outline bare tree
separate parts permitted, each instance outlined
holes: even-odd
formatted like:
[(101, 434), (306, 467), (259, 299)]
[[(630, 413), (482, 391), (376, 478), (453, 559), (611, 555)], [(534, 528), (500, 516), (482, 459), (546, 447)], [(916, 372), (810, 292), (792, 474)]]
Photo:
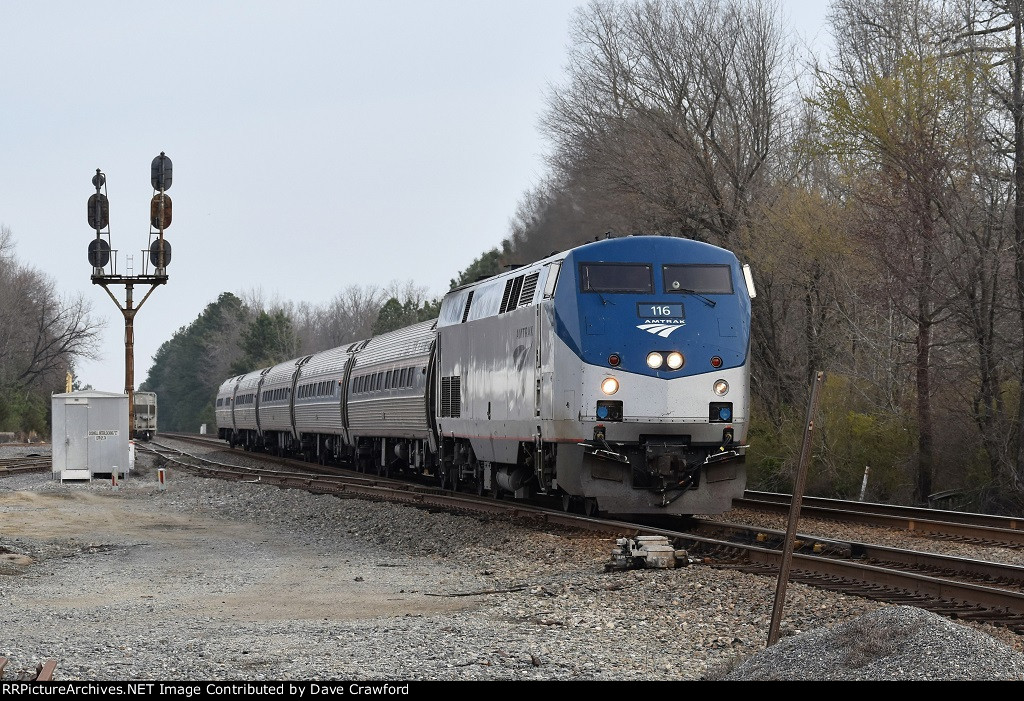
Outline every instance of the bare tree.
[(685, 235), (727, 245), (748, 215), (757, 190), (772, 169), (771, 159), (780, 139), (785, 42), (775, 7), (767, 2), (724, 0), (647, 0), (635, 4), (594, 0), (574, 18), (568, 85), (551, 92), (542, 127), (555, 146), (551, 164), (566, 177), (584, 178), (631, 212), (631, 219), (645, 221), (658, 233)]
[[(62, 296), (57, 293), (54, 283), (41, 272), (18, 263), (14, 255), (13, 237), (8, 227), (0, 227), (0, 395), (15, 391), (34, 397), (39, 404), (53, 391), (63, 387), (65, 376), (79, 359), (96, 357), (97, 337), (102, 324), (91, 316), (91, 306), (82, 295)], [(5, 416), (7, 421), (16, 421), (17, 417)]]
[(372, 327), (382, 306), (387, 298), (386, 292), (375, 286), (364, 286), (350, 285), (336, 295), (324, 308), (318, 338), (318, 346), (325, 348), (335, 347), (347, 342), (368, 338), (371, 334)]

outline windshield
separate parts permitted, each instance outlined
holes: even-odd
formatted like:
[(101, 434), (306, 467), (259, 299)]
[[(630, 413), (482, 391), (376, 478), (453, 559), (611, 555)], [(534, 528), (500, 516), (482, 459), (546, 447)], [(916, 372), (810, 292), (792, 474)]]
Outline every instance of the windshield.
[(664, 291), (670, 293), (733, 294), (733, 289), (730, 266), (726, 265), (663, 265)]
[(652, 293), (653, 289), (652, 266), (648, 264), (584, 263), (580, 263), (580, 284), (582, 292), (609, 292)]

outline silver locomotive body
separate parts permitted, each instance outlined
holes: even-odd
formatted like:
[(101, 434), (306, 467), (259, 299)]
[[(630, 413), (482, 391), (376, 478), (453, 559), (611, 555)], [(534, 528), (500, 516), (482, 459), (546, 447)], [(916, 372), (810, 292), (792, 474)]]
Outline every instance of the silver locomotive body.
[(664, 237), (631, 237), (594, 243), (450, 293), (443, 302), (438, 327), (438, 427), (444, 455), (460, 476), (473, 481), (481, 491), (560, 493), (567, 507), (576, 502), (589, 512), (694, 514), (725, 512), (745, 488), (744, 454), (749, 402), (749, 291), (742, 268), (731, 253), (706, 244)]

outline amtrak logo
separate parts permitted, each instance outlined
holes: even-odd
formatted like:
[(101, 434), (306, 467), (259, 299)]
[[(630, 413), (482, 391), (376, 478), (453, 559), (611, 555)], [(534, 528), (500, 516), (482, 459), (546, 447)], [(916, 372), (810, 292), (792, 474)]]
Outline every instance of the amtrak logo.
[(685, 322), (673, 323), (662, 322), (647, 322), (636, 327), (641, 330), (646, 331), (651, 334), (666, 338), (676, 330), (685, 325)]

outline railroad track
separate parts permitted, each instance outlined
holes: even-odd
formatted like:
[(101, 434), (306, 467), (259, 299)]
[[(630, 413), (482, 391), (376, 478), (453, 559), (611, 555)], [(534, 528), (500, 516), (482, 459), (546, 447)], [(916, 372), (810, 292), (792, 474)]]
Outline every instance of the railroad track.
[[(677, 550), (685, 550), (689, 561), (776, 577), (781, 567), (784, 532), (700, 519), (670, 527), (569, 514), (553, 509), (489, 499), (381, 477), (369, 477), (343, 470), (331, 475), (277, 469), (244, 467), (204, 459), (169, 446), (155, 444), (149, 447), (164, 459), (204, 475), (335, 494), (384, 499), (423, 506), (494, 514), (627, 537), (650, 535), (665, 537)], [(1024, 567), (840, 540), (798, 535), (789, 580), (886, 602), (914, 605), (953, 618), (972, 620), (1005, 627), (1024, 635)], [(269, 466), (282, 459), (261, 456)], [(314, 465), (290, 460), (287, 467)], [(259, 454), (243, 453), (247, 459)]]
[[(801, 498), (801, 508), (828, 509), (886, 515), (910, 519), (933, 520), (941, 520), (958, 523), (1008, 529), (1024, 530), (1024, 517), (1013, 517), (965, 512), (857, 501), (805, 496)], [(791, 494), (747, 490), (743, 499), (737, 501), (736, 506), (765, 507), (771, 505), (784, 504), (788, 510), (791, 501)]]
[[(1008, 547), (1024, 549), (1024, 519), (1018, 518), (881, 504), (836, 500), (805, 496), (801, 501), (800, 517), (889, 528), (938, 539), (945, 539), (982, 546)], [(748, 491), (743, 499), (733, 500), (734, 507), (779, 513), (789, 513), (791, 501), (791, 495)]]
[(625, 523), (580, 517), (540, 507), (501, 501), (459, 492), (450, 492), (397, 479), (363, 475), (335, 468), (324, 468), (313, 463), (305, 463), (245, 452), (239, 456), (246, 460), (261, 455), (256, 459), (265, 464), (283, 464), (290, 468), (292, 463), (321, 471), (321, 473), (246, 466), (204, 458), (158, 442), (152, 442), (139, 448), (140, 452), (152, 454), (163, 460), (203, 476), (257, 483), (284, 488), (297, 488), (316, 493), (376, 499), (475, 513), (500, 513), (510, 517), (608, 533), (620, 533)]
[(52, 458), (48, 455), (34, 455), (29, 456), (10, 458), (4, 458), (0, 459), (0, 478), (22, 473), (43, 471), (52, 469)]
[[(967, 619), (1006, 627), (1019, 634), (1024, 634), (1024, 566), (850, 541), (837, 540), (797, 534), (789, 580), (889, 603), (907, 603), (953, 618)], [(706, 521), (696, 528), (697, 533), (711, 530), (715, 537), (704, 537), (694, 534), (675, 539), (677, 547), (683, 547), (709, 565), (778, 576), (786, 533), (782, 531)]]

